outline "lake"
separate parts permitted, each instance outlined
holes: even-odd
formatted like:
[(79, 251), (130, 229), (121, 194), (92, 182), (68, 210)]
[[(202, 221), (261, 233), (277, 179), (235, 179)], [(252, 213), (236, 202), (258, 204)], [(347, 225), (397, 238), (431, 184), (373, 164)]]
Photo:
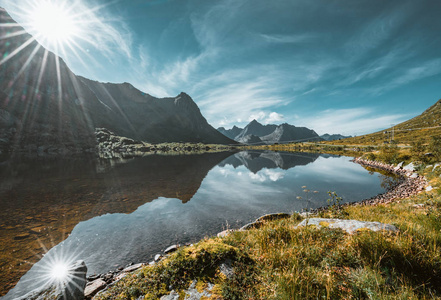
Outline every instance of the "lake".
[(1, 163), (0, 176), (0, 259), (2, 296), (12, 289), (3, 299), (11, 299), (41, 284), (42, 276), (55, 260), (85, 260), (89, 274), (103, 273), (134, 262), (147, 262), (170, 245), (191, 243), (229, 228), (238, 228), (265, 214), (271, 213), (300, 211), (327, 205), (328, 191), (336, 192), (346, 202), (360, 201), (384, 192), (388, 178), (378, 173), (370, 172), (361, 166), (351, 162), (351, 158), (312, 153), (293, 153), (248, 151), (236, 153), (229, 152), (188, 155), (151, 155), (135, 158), (106, 160), (93, 157), (62, 159), (15, 159)]

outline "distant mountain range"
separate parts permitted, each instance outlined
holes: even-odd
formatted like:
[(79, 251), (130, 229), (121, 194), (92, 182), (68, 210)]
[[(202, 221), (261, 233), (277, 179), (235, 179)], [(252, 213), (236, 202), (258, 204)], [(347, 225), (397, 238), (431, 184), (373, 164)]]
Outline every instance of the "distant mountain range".
[(74, 74), (61, 58), (45, 49), (30, 35), (12, 19), (6, 11), (0, 8), (0, 48), (2, 52), (0, 63), (0, 153), (16, 151), (35, 153), (35, 152), (66, 153), (92, 151), (96, 144), (94, 133), (96, 128), (101, 127), (109, 129), (119, 135), (152, 143), (169, 142), (197, 142), (219, 144), (234, 144), (235, 142), (221, 134), (206, 121), (196, 104), (189, 95), (182, 93), (174, 97), (159, 99), (140, 91), (128, 83), (118, 84), (96, 82)]
[(320, 136), (323, 140), (328, 141), (333, 141), (340, 140), (348, 138), (350, 138), (353, 136), (346, 136), (339, 134), (331, 134), (333, 135), (327, 134), (325, 134)]
[(293, 142), (297, 141), (301, 142), (314, 141), (321, 141), (325, 140), (328, 141), (341, 139), (347, 137), (337, 134), (331, 135), (327, 134), (320, 136), (313, 130), (303, 127), (297, 127), (286, 123), (279, 125), (270, 124), (264, 125), (253, 119), (245, 128), (240, 128), (235, 126), (231, 129), (226, 129), (223, 127), (219, 127), (218, 131), (230, 138), (241, 143), (252, 145), (259, 145), (279, 143)]

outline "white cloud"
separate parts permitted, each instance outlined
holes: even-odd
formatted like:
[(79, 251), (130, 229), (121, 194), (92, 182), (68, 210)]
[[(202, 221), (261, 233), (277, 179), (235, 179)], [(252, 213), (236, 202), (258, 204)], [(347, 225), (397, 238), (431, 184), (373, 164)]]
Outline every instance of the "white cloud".
[(251, 115), (250, 116), (248, 119), (249, 122), (253, 120), (260, 121), (261, 121), (266, 118), (267, 114), (261, 111), (261, 112), (256, 113)]
[(284, 116), (281, 114), (275, 112), (271, 112), (268, 117), (265, 121), (265, 123), (269, 124), (270, 123), (275, 123), (280, 122), (284, 120)]
[(258, 112), (250, 115), (249, 119), (248, 117), (248, 122), (255, 120), (261, 122), (265, 124), (276, 123), (280, 122), (284, 120), (284, 116), (283, 115), (276, 112), (267, 113), (262, 111)]
[(284, 178), (285, 174), (286, 173), (282, 171), (278, 171), (271, 169), (264, 169), (255, 174), (251, 172), (248, 173), (249, 177), (255, 181), (264, 182), (270, 181), (275, 182), (280, 180)]

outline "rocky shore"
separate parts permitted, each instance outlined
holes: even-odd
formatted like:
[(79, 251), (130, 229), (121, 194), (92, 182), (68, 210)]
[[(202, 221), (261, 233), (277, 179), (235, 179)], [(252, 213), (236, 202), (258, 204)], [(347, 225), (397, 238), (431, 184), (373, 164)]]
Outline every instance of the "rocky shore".
[(141, 141), (134, 140), (130, 138), (119, 136), (112, 132), (104, 128), (97, 128), (95, 132), (97, 145), (96, 150), (99, 157), (105, 159), (140, 157), (151, 154), (169, 154), (180, 155), (200, 153), (211, 152), (229, 151), (235, 148), (231, 146), (217, 145), (211, 145), (200, 143), (186, 143), (182, 142), (176, 143), (169, 143), (153, 144)]
[(382, 203), (389, 203), (402, 198), (406, 198), (415, 195), (424, 190), (428, 183), (425, 178), (417, 174), (415, 165), (411, 163), (405, 166), (402, 162), (396, 166), (376, 161), (372, 161), (361, 158), (355, 158), (353, 161), (363, 166), (386, 171), (400, 176), (399, 183), (395, 186), (392, 187), (384, 193), (358, 203), (350, 203), (353, 205), (376, 205)]

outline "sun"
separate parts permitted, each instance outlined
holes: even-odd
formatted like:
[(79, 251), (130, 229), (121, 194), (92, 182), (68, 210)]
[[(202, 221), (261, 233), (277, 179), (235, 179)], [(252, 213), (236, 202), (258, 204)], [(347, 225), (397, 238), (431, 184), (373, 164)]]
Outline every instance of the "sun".
[(61, 1), (57, 2), (50, 0), (42, 0), (37, 4), (30, 17), (30, 25), (38, 38), (42, 39), (49, 43), (56, 45), (62, 45), (71, 42), (74, 37), (79, 35), (81, 26), (72, 11), (66, 6), (66, 2)]

